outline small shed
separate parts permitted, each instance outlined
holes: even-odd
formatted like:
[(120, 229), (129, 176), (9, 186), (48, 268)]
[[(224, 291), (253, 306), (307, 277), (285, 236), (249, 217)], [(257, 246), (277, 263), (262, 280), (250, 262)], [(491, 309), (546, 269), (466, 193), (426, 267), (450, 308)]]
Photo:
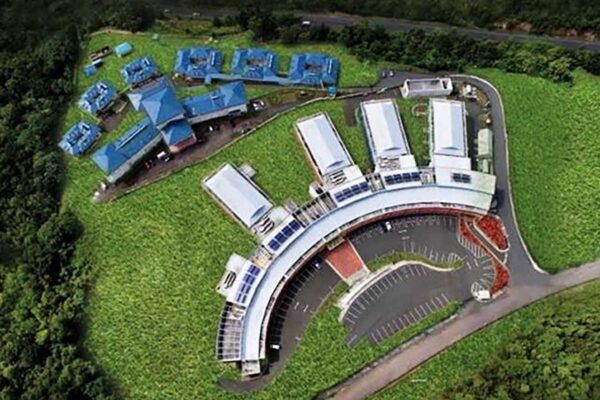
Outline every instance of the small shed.
[(91, 65), (88, 65), (83, 68), (83, 71), (86, 77), (89, 77), (95, 75), (97, 72), (97, 67), (93, 64), (89, 64)]
[(489, 128), (485, 128), (478, 131), (477, 142), (477, 158), (481, 159), (484, 158), (493, 158), (493, 132)]
[(128, 42), (123, 42), (115, 47), (115, 52), (119, 57), (123, 57), (131, 53), (133, 49), (132, 45)]

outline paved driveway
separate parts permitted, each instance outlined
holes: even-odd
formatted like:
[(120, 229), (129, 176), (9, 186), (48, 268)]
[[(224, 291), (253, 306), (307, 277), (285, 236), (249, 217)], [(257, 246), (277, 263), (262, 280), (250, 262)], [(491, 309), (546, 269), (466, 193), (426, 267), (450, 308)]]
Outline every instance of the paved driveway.
[(462, 263), (464, 267), (450, 271), (442, 271), (426, 267), (419, 263), (408, 264), (391, 269), (377, 278), (349, 305), (342, 321), (349, 327), (348, 341), (350, 345), (356, 344), (361, 338), (366, 338), (374, 343), (379, 343), (399, 331), (423, 319), (451, 301), (464, 302), (472, 297), (471, 286), (476, 285), (478, 289), (489, 288), (495, 276), (492, 262), (482, 249), (465, 240), (458, 233), (459, 216), (437, 215), (407, 217), (390, 221), (392, 230), (386, 231), (381, 223), (377, 223), (352, 234), (350, 239), (365, 262), (368, 262), (393, 251), (414, 254), (427, 259), (436, 264)]

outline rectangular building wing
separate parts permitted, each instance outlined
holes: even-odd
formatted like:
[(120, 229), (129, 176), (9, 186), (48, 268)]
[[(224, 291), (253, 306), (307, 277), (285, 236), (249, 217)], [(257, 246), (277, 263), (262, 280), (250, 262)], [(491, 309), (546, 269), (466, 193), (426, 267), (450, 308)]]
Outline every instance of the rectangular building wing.
[(255, 224), (272, 209), (273, 205), (270, 201), (250, 179), (244, 175), (236, 168), (230, 164), (226, 164), (218, 171), (204, 180), (204, 186), (224, 207), (244, 225), (249, 228)]

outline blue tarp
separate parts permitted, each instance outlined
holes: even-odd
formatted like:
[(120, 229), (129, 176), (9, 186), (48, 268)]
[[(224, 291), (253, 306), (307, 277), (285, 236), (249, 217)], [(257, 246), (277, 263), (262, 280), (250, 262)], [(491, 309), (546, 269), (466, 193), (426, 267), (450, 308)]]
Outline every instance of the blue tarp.
[(187, 78), (196, 78), (201, 79), (208, 75), (219, 73), (222, 65), (223, 56), (221, 52), (213, 48), (207, 47), (198, 47), (196, 48), (187, 48), (178, 50), (174, 71), (177, 74)]
[(151, 57), (146, 56), (142, 58), (137, 59), (127, 64), (121, 69), (121, 73), (125, 81), (129, 85), (136, 85), (145, 81), (155, 76), (158, 72), (158, 68), (154, 61)]
[(115, 87), (104, 81), (98, 81), (86, 90), (81, 97), (78, 103), (79, 107), (90, 114), (96, 115), (110, 106), (110, 105), (115, 98), (117, 93)]
[(113, 142), (107, 144), (93, 154), (92, 159), (105, 173), (110, 175), (125, 163), (137, 155), (147, 145), (159, 135), (159, 132), (147, 117), (137, 123), (120, 138)]
[(128, 42), (123, 42), (115, 47), (115, 53), (120, 57), (126, 56), (127, 55), (132, 52), (133, 48), (131, 44)]
[(90, 77), (96, 74), (97, 72), (98, 71), (96, 66), (92, 64), (91, 64), (84, 67), (83, 70), (86, 77)]
[(71, 127), (64, 135), (59, 143), (59, 147), (66, 152), (76, 157), (82, 155), (101, 135), (100, 129), (97, 125), (84, 121), (80, 121)]
[(247, 103), (247, 99), (244, 86), (241, 81), (237, 81), (221, 86), (216, 90), (203, 95), (187, 98), (183, 100), (183, 104), (186, 118), (193, 118), (198, 116), (212, 113), (220, 110), (242, 105)]

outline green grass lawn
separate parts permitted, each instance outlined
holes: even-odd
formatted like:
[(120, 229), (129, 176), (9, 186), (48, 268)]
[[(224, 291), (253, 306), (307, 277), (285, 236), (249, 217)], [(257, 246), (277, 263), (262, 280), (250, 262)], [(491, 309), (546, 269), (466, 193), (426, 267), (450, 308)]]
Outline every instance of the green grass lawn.
[(67, 159), (69, 173), (63, 206), (73, 208), (87, 228), (77, 255), (89, 258), (98, 276), (90, 299), (87, 345), (109, 375), (116, 378), (129, 398), (228, 398), (227, 394), (216, 387), (216, 379), (229, 369), (214, 359), (214, 339), (223, 300), (213, 289), (223, 272), (223, 266), (233, 251), (249, 256), (255, 245), (254, 238), (226, 216), (219, 207), (200, 187), (201, 179), (224, 162), (249, 163), (257, 170), (256, 182), (279, 204), (291, 197), (300, 203), (308, 199), (308, 184), (314, 179), (306, 163), (301, 147), (293, 137), (293, 124), (297, 118), (321, 111), (328, 111), (354, 158), (363, 166), (368, 162), (366, 146), (359, 127), (345, 127), (342, 101), (326, 101), (311, 105), (280, 118), (205, 162), (108, 204), (93, 205), (89, 197), (103, 176), (89, 159)]
[(429, 149), (428, 123), (427, 116), (417, 117), (412, 114), (412, 107), (417, 104), (427, 104), (427, 101), (422, 99), (410, 99), (398, 98), (397, 102), (399, 110), (409, 143), (410, 149), (414, 156), (418, 166), (427, 166), (430, 160)]
[[(227, 73), (230, 69), (231, 60), (236, 47), (263, 46), (252, 41), (249, 33), (242, 33), (225, 35), (216, 41), (209, 43), (209, 37), (204, 35), (161, 34), (158, 41), (152, 40), (152, 34), (145, 32), (133, 34), (117, 33), (98, 33), (91, 37), (84, 53), (86, 58), (81, 61), (82, 65), (89, 63), (86, 54), (90, 51), (107, 45), (113, 47), (125, 41), (131, 42), (134, 49), (132, 53), (124, 57), (120, 58), (113, 54), (105, 58), (105, 63), (96, 75), (88, 78), (79, 73), (78, 86), (80, 92), (99, 79), (105, 79), (112, 83), (120, 90), (124, 90), (126, 85), (120, 73), (121, 66), (141, 56), (149, 55), (155, 60), (161, 72), (170, 76), (174, 67), (177, 49), (184, 47), (210, 45), (224, 52), (223, 71)], [(337, 57), (341, 62), (340, 74), (338, 83), (340, 87), (346, 87), (367, 86), (376, 82), (378, 73), (378, 66), (374, 63), (360, 62), (345, 49), (335, 44), (323, 43), (303, 44), (289, 46), (280, 44), (271, 44), (265, 46), (277, 52), (280, 62), (280, 70), (281, 74), (287, 74), (291, 55), (298, 52), (309, 51), (318, 51)]]
[[(300, 146), (293, 137), (293, 122), (300, 117), (322, 111), (329, 112), (353, 158), (364, 169), (371, 167), (361, 126), (350, 128), (344, 124), (343, 103), (328, 100), (308, 106), (281, 117), (206, 161), (109, 204), (95, 205), (89, 200), (102, 175), (87, 156), (78, 160), (66, 158), (68, 172), (63, 204), (75, 210), (85, 227), (85, 235), (78, 249), (78, 257), (87, 258), (93, 264), (97, 279), (90, 295), (86, 344), (103, 369), (116, 381), (126, 397), (138, 399), (232, 398), (217, 387), (218, 376), (233, 374), (232, 368), (218, 363), (214, 357), (215, 334), (223, 301), (214, 288), (232, 251), (248, 256), (255, 247), (255, 239), (227, 217), (200, 187), (200, 180), (224, 162), (249, 163), (257, 170), (256, 181), (279, 205), (290, 197), (300, 203), (308, 199), (308, 185), (313, 179)], [(594, 212), (593, 204), (598, 204), (599, 140), (593, 129), (598, 126), (597, 97), (599, 81), (578, 73), (574, 87), (554, 84), (540, 79), (491, 71), (481, 71), (499, 87), (504, 97), (509, 129), (514, 186), (519, 222), (534, 256), (545, 266), (564, 266), (592, 258), (598, 253), (600, 214)], [(383, 352), (390, 344), (375, 348), (360, 343), (352, 352), (342, 342), (346, 330), (336, 321), (337, 311), (330, 305), (315, 318), (289, 366), (268, 389), (255, 395), (261, 398), (287, 398), (292, 386), (305, 398), (330, 385)], [(163, 71), (171, 71), (177, 47), (202, 44), (203, 39), (163, 34), (157, 43), (144, 34), (128, 35), (102, 34), (91, 38), (90, 48), (114, 45), (128, 39), (135, 47), (134, 53), (123, 60), (111, 56), (99, 75), (91, 79), (79, 77), (78, 89), (84, 88), (100, 76), (124, 88), (119, 72), (121, 64), (143, 54), (152, 54)], [(339, 48), (331, 46), (342, 61), (341, 86), (354, 86), (376, 77), (376, 65), (360, 63)], [(230, 54), (235, 46), (250, 45), (248, 35), (235, 35), (222, 40), (217, 45)], [(143, 115), (130, 111), (123, 123), (103, 141), (119, 136)], [(64, 129), (83, 115), (73, 105), (66, 114)], [(308, 44), (280, 50), (282, 58), (289, 52), (308, 49)], [(405, 121), (411, 145), (415, 146), (410, 122)], [(309, 49), (327, 51), (328, 45), (318, 44)], [(326, 369), (329, 364), (339, 366), (336, 370)]]
[(583, 286), (572, 289), (545, 299), (518, 311), (477, 333), (461, 341), (444, 352), (438, 355), (395, 385), (370, 398), (380, 400), (390, 400), (403, 399), (418, 400), (443, 399), (442, 394), (445, 389), (454, 385), (483, 369), (489, 361), (489, 356), (493, 354), (509, 341), (512, 334), (526, 331), (536, 324), (538, 318), (545, 314), (552, 315), (557, 309), (569, 307), (582, 307), (592, 297), (596, 298), (600, 292), (600, 281), (596, 281)]
[(600, 160), (600, 79), (581, 72), (575, 73), (575, 85), (555, 84), (543, 79), (494, 71), (475, 71), (480, 75), (487, 78), (499, 89), (504, 103), (509, 141), (511, 176), (517, 218), (521, 232), (533, 256), (542, 267), (550, 271), (556, 271), (595, 259), (600, 252)]

